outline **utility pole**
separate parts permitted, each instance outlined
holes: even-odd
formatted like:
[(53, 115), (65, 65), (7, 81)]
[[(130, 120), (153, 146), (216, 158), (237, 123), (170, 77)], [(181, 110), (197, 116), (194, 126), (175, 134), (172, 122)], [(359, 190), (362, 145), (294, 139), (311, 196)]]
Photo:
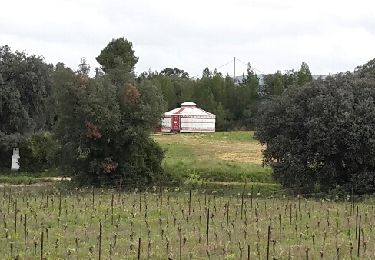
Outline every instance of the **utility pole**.
[(234, 74), (233, 79), (235, 82), (235, 77), (236, 73), (235, 68), (236, 70), (235, 66), (236, 64), (235, 63), (236, 59), (234, 56)]

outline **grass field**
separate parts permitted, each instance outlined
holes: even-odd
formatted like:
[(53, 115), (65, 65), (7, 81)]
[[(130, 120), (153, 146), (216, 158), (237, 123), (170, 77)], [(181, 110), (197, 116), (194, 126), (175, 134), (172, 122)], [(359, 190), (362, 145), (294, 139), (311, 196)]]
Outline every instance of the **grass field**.
[(34, 188), (0, 189), (0, 220), (2, 231), (0, 235), (0, 259), (138, 259), (213, 259), (371, 259), (375, 257), (374, 207), (373, 201), (354, 203), (350, 199), (346, 202), (333, 202), (325, 200), (309, 200), (301, 198), (279, 199), (266, 199), (249, 194), (242, 194), (238, 196), (228, 196), (204, 195), (200, 193), (178, 192), (164, 190), (145, 193), (129, 193), (107, 190), (76, 190), (68, 192), (50, 187), (32, 187)]
[(222, 184), (225, 188), (243, 186), (244, 181), (248, 183), (247, 187), (256, 186), (257, 189), (270, 193), (275, 191), (278, 187), (273, 181), (271, 177), (271, 169), (262, 166), (262, 147), (254, 138), (252, 132), (220, 132), (214, 133), (154, 135), (154, 139), (160, 144), (165, 151), (166, 155), (163, 166), (167, 172), (178, 178), (182, 178), (185, 184), (191, 184), (203, 182), (208, 186), (214, 189)]
[(271, 175), (271, 169), (262, 166), (262, 147), (257, 140), (254, 139), (253, 132), (237, 131), (239, 132), (228, 132), (181, 134), (157, 134), (153, 136), (154, 140), (165, 150), (165, 158), (163, 162), (163, 166), (166, 172), (181, 182), (188, 188), (196, 188), (208, 192), (216, 192), (220, 194), (237, 194), (244, 191), (247, 192), (255, 191), (265, 196), (277, 193), (281, 194), (280, 187), (273, 182)]

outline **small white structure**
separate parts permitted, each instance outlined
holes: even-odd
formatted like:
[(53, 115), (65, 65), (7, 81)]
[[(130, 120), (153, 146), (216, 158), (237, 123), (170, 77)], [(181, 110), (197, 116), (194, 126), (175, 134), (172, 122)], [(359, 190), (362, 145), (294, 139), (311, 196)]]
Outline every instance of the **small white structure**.
[(14, 171), (18, 171), (20, 167), (19, 162), (20, 157), (19, 152), (19, 148), (14, 148), (13, 150), (12, 161), (11, 170)]
[(164, 113), (162, 120), (162, 126), (161, 131), (164, 132), (215, 132), (215, 115), (197, 107), (197, 105), (193, 102), (183, 102), (180, 108), (176, 108), (168, 112)]

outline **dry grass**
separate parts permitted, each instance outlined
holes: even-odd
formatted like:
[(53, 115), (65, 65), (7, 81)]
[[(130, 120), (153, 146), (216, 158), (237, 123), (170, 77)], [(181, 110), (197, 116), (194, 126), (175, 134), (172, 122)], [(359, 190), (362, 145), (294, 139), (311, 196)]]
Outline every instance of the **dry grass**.
[(196, 181), (200, 179), (205, 181), (226, 182), (241, 182), (245, 181), (273, 183), (271, 176), (271, 169), (262, 167), (262, 146), (254, 138), (252, 132), (239, 131), (237, 132), (223, 132), (199, 134), (172, 134), (154, 135), (154, 139), (161, 145), (165, 152), (164, 168), (170, 173), (177, 178), (181, 178), (190, 182), (191, 180)]
[(158, 143), (163, 144), (185, 145), (190, 147), (192, 149), (198, 160), (220, 160), (234, 162), (250, 163), (260, 165), (262, 164), (262, 146), (257, 142), (253, 142), (252, 135), (248, 132), (241, 132), (244, 136), (249, 135), (249, 141), (239, 141), (228, 138), (216, 139), (218, 138), (211, 139), (210, 136), (217, 134), (179, 134), (155, 135), (154, 138)]

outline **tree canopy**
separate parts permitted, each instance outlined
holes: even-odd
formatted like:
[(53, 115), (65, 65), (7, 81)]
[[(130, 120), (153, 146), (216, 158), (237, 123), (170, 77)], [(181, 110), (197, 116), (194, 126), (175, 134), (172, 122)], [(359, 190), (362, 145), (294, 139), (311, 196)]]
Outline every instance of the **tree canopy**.
[(51, 125), (52, 116), (49, 112), (49, 104), (51, 96), (52, 88), (51, 76), (52, 66), (45, 63), (43, 58), (32, 55), (30, 56), (23, 52), (12, 52), (9, 46), (0, 46), (0, 84), (1, 88), (0, 95), (0, 167), (10, 167), (10, 156), (12, 148), (17, 147), (24, 137), (40, 130), (48, 129)]
[[(262, 144), (266, 145), (264, 152), (265, 163), (272, 166), (275, 178), (281, 182), (284, 186), (298, 192), (311, 192), (328, 191), (336, 189), (349, 191), (353, 188), (356, 193), (375, 192), (375, 83), (359, 70), (358, 76), (350, 73), (336, 75), (323, 80), (313, 81), (302, 86), (289, 88), (279, 96), (266, 101), (261, 105), (256, 131), (256, 135)], [(370, 66), (364, 65), (365, 70)]]
[[(131, 48), (132, 44), (121, 38), (111, 41), (103, 50), (99, 59), (103, 66), (104, 74), (97, 74), (95, 78), (90, 78), (88, 74), (87, 65), (82, 64), (76, 73), (62, 66), (56, 68), (54, 76), (59, 89), (57, 108), (58, 120), (55, 131), (62, 146), (62, 158), (69, 171), (73, 172), (79, 181), (84, 184), (103, 185), (112, 185), (120, 183), (134, 185), (149, 184), (156, 181), (162, 174), (161, 163), (163, 156), (162, 150), (150, 137), (150, 133), (158, 124), (162, 113), (165, 109), (163, 99), (158, 88), (148, 82), (142, 80), (136, 86), (131, 72), (137, 60), (134, 56), (134, 52)], [(117, 63), (112, 61), (122, 61)]]
[(135, 65), (138, 61), (138, 57), (135, 56), (133, 48), (132, 43), (123, 37), (122, 38), (112, 39), (112, 41), (108, 43), (108, 45), (102, 50), (100, 54), (96, 59), (101, 66), (104, 72), (108, 73), (112, 70), (121, 68), (124, 72), (129, 72), (133, 71)]

